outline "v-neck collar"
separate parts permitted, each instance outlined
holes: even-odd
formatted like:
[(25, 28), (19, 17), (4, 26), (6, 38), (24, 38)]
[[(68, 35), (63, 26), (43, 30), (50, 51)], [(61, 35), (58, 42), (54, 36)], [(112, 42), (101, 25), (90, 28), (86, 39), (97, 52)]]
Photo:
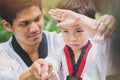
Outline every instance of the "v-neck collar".
[(72, 50), (69, 46), (66, 45), (64, 48), (64, 51), (67, 63), (69, 74), (71, 76), (75, 76), (80, 77), (86, 63), (87, 56), (89, 52), (90, 48), (91, 50), (92, 45), (89, 40), (88, 42), (83, 48), (78, 60), (76, 64), (75, 63), (74, 54)]
[[(11, 41), (13, 48), (15, 51), (22, 59), (28, 67), (32, 65), (33, 62), (30, 58), (26, 51), (23, 50), (17, 41), (13, 35), (12, 42)], [(38, 51), (39, 53), (39, 58), (43, 58), (47, 57), (48, 53), (48, 47), (47, 42), (47, 38), (44, 32), (42, 35), (42, 41), (40, 42)]]

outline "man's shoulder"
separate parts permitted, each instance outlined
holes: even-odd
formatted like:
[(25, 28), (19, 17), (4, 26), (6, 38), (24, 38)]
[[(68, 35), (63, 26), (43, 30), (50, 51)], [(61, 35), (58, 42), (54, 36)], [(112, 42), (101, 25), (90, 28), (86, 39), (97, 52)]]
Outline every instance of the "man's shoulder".
[(43, 31), (45, 34), (47, 38), (48, 44), (55, 46), (53, 47), (59, 47), (57, 46), (62, 47), (65, 45), (65, 44), (61, 33), (58, 33), (54, 31), (54, 32)]
[(0, 50), (4, 50), (4, 49), (8, 48), (11, 42), (11, 38), (10, 40), (0, 43)]
[(58, 33), (54, 31), (55, 32), (43, 31), (43, 34), (44, 32), (47, 38), (48, 39), (52, 39), (58, 41), (56, 40), (61, 40), (62, 42), (63, 38), (61, 33)]

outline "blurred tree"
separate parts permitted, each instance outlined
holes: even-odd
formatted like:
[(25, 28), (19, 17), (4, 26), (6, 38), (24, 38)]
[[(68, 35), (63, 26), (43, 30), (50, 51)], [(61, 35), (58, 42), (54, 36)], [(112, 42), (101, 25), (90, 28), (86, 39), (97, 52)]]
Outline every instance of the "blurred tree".
[(117, 7), (119, 7), (120, 0), (93, 0), (94, 3), (98, 12), (109, 13), (111, 14), (112, 13), (117, 11)]

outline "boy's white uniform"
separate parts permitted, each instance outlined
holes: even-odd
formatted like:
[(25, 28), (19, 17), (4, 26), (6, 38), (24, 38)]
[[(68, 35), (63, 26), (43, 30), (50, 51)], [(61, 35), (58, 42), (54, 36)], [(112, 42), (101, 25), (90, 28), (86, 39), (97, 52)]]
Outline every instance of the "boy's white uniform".
[[(115, 72), (112, 61), (112, 56), (110, 52), (108, 52), (110, 48), (109, 41), (105, 41), (99, 38), (99, 41), (97, 38), (99, 37), (95, 37), (95, 39), (91, 40), (90, 40), (92, 44), (92, 46), (88, 53), (87, 60), (86, 58), (86, 63), (84, 67), (83, 71), (80, 77), (84, 80), (105, 80), (107, 75), (113, 74), (118, 72), (116, 71), (120, 72), (120, 71), (118, 68)], [(66, 78), (69, 74), (67, 63), (66, 57), (64, 52), (63, 51), (59, 54), (62, 56), (61, 61), (62, 59), (61, 65), (62, 63), (60, 70), (61, 70), (60, 74), (61, 78), (61, 80), (66, 80)], [(60, 61), (59, 58), (58, 61)]]
[[(24, 70), (28, 68), (28, 67), (25, 63), (21, 58), (19, 55), (18, 57), (18, 55), (13, 48), (11, 43), (12, 39), (10, 39), (10, 40), (4, 43), (1, 43), (0, 46), (0, 80), (19, 80), (19, 76)], [(48, 56), (51, 56), (51, 58), (54, 53), (54, 49), (55, 51), (58, 47), (58, 45), (60, 49), (61, 48), (65, 45), (64, 44), (61, 34), (59, 34), (59, 35), (54, 32), (50, 33), (45, 31), (43, 32), (45, 33), (47, 38), (48, 52)]]

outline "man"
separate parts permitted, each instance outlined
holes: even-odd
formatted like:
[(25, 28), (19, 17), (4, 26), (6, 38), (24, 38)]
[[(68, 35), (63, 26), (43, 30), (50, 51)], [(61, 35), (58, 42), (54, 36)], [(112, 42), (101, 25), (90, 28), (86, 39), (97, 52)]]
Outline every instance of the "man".
[[(13, 35), (11, 39), (7, 42), (4, 43), (0, 45), (0, 64), (1, 62), (0, 71), (0, 79), (3, 80), (7, 80), (11, 79), (14, 80), (18, 80), (20, 75), (22, 72), (29, 67), (30, 67), (29, 69), (25, 71), (25, 75), (21, 75), (21, 76), (24, 76), (19, 78), (22, 80), (27, 79), (33, 80), (36, 80), (40, 78), (40, 76), (44, 76), (45, 74), (44, 75), (40, 75), (41, 71), (40, 67), (42, 67), (42, 65), (47, 62), (45, 60), (44, 63), (42, 63), (43, 61), (36, 59), (43, 58), (44, 58), (48, 56), (48, 52), (50, 56), (51, 55), (53, 55), (49, 53), (53, 53), (54, 49), (58, 47), (56, 46), (59, 45), (63, 43), (63, 42), (59, 44), (57, 41), (54, 41), (54, 38), (58, 38), (54, 36), (56, 36), (56, 33), (53, 33), (43, 32), (44, 18), (43, 19), (42, 9), (41, 0), (1, 0), (0, 3), (0, 13), (3, 20), (2, 21), (3, 26), (9, 31), (13, 33)], [(51, 71), (52, 66), (50, 65), (49, 66)], [(35, 61), (36, 61), (34, 64), (32, 63)], [(61, 39), (59, 42), (62, 41)], [(60, 37), (59, 38), (60, 40)]]
[[(13, 35), (10, 39), (9, 41), (0, 44), (0, 65), (1, 63), (0, 70), (0, 79), (3, 80), (39, 80), (43, 79), (45, 80), (51, 78), (56, 75), (52, 68), (52, 63), (51, 65), (48, 61), (47, 63), (48, 60), (51, 61), (51, 59), (44, 60), (40, 58), (47, 58), (47, 56), (51, 56), (53, 57), (55, 53), (54, 50), (58, 48), (61, 49), (63, 48), (64, 44), (61, 34), (52, 33), (46, 32), (48, 31), (43, 31), (44, 20), (42, 12), (42, 5), (41, 0), (0, 0), (0, 15), (2, 18), (2, 23), (5, 28), (9, 31), (13, 33)], [(53, 67), (58, 65), (53, 64), (54, 65)], [(47, 67), (49, 69), (46, 69), (46, 65)]]

